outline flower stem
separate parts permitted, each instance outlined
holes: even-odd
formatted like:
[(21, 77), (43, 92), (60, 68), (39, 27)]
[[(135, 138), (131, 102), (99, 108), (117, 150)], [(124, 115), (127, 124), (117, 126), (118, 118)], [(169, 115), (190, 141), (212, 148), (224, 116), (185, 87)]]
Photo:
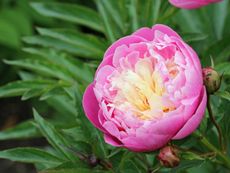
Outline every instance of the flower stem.
[(194, 133), (194, 135), (198, 137), (203, 145), (204, 145), (210, 150), (216, 153), (218, 157), (219, 156), (221, 158), (224, 164), (227, 168), (230, 168), (230, 158), (227, 157), (224, 153), (219, 150), (212, 144), (206, 139), (208, 138), (206, 138), (198, 132)]
[(216, 128), (218, 132), (219, 143), (223, 152), (225, 149), (223, 141), (223, 136), (221, 128), (216, 121), (214, 117), (213, 112), (211, 106), (211, 101), (209, 93), (207, 96), (207, 107), (210, 119)]

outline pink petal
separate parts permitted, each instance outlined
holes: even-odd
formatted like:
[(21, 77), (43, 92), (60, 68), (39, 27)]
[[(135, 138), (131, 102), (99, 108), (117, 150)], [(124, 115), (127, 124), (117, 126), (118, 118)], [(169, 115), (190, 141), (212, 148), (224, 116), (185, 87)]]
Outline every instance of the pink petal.
[(166, 144), (170, 139), (170, 136), (164, 135), (153, 134), (149, 134), (143, 133), (143, 134), (137, 137), (128, 137), (122, 140), (122, 143), (124, 143), (124, 147), (125, 147), (131, 150), (136, 152), (140, 152), (153, 151), (160, 148)]
[(108, 134), (104, 134), (104, 138), (105, 142), (113, 146), (118, 147), (122, 147), (123, 145), (121, 142), (112, 136)]
[(120, 45), (125, 45), (129, 46), (129, 44), (133, 43), (137, 43), (145, 41), (147, 41), (143, 38), (138, 36), (132, 35), (131, 36), (127, 36), (120, 39), (113, 43), (107, 50), (104, 55), (104, 59), (106, 59), (109, 55), (113, 55), (117, 47), (122, 46)]
[(98, 117), (99, 106), (93, 90), (94, 84), (95, 83), (91, 83), (86, 89), (84, 94), (83, 96), (83, 100), (82, 102), (84, 111), (87, 117), (95, 127), (103, 131), (105, 131), (99, 122)]
[(142, 28), (133, 33), (132, 35), (136, 35), (141, 37), (149, 41), (152, 41), (154, 37), (153, 31), (149, 28), (145, 27)]
[(199, 106), (198, 107), (195, 113), (186, 123), (183, 127), (173, 138), (174, 139), (181, 139), (187, 136), (193, 132), (199, 125), (204, 115), (205, 109), (206, 107), (207, 97), (205, 88), (203, 86), (203, 95), (201, 99), (202, 99)]
[(108, 56), (105, 60), (104, 58), (98, 67), (96, 71), (95, 76), (97, 76), (98, 71), (103, 67), (106, 65), (108, 65), (112, 66), (113, 56), (113, 55)]
[(153, 33), (155, 34), (156, 31), (159, 31), (163, 33), (168, 35), (169, 36), (173, 36), (178, 38), (181, 39), (181, 37), (173, 30), (169, 27), (165, 25), (159, 24), (157, 24), (153, 26), (152, 29)]

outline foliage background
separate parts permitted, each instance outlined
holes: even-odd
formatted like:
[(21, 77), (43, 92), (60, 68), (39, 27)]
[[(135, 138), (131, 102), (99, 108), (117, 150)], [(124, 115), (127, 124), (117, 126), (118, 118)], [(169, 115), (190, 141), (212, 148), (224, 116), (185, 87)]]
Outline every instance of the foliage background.
[[(210, 66), (212, 58), (216, 70), (224, 75), (220, 91), (213, 96), (211, 101), (214, 106), (214, 114), (224, 133), (228, 157), (230, 153), (230, 119), (229, 114), (230, 101), (229, 85), (230, 65), (229, 61), (230, 53), (230, 4), (228, 0), (196, 10), (184, 10), (173, 7), (165, 0), (71, 0), (65, 1), (51, 0), (47, 1), (43, 0), (32, 1), (28, 0), (2, 0), (0, 4), (0, 31), (1, 69), (1, 76), (0, 98), (13, 97), (13, 100), (20, 96), (23, 103), (27, 103), (21, 114), (26, 113), (30, 119), (18, 124), (13, 127), (2, 130), (0, 136), (1, 141), (15, 141), (42, 138), (47, 140), (40, 145), (35, 142), (35, 147), (18, 147), (0, 151), (0, 158), (27, 163), (32, 163), (38, 172), (44, 173), (121, 172), (137, 173), (157, 170), (161, 172), (229, 172), (222, 164), (222, 158), (218, 156), (204, 157), (187, 151), (182, 154), (182, 161), (178, 167), (171, 169), (160, 167), (156, 158), (157, 152), (147, 153), (134, 153), (125, 149), (115, 148), (104, 143), (102, 134), (93, 127), (86, 118), (81, 108), (81, 98), (85, 88), (93, 79), (94, 71), (101, 60), (104, 52), (111, 43), (120, 38), (131, 33), (141, 27), (146, 26), (150, 27), (157, 23), (167, 24), (178, 32), (186, 42), (192, 46), (198, 53), (203, 66)], [(216, 130), (207, 115), (196, 132), (205, 136), (210, 143), (219, 148)], [(194, 135), (172, 143), (199, 152), (207, 152), (210, 150), (202, 145), (202, 141)], [(23, 104), (17, 100), (18, 105)]]

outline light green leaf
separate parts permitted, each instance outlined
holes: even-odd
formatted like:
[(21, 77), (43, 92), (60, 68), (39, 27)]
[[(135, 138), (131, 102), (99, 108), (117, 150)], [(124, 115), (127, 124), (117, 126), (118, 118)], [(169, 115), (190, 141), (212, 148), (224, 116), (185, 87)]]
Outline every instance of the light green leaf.
[(111, 18), (113, 19), (117, 26), (119, 26), (120, 30), (124, 31), (123, 32), (124, 35), (125, 32), (125, 27), (124, 16), (126, 15), (121, 9), (124, 5), (125, 2), (120, 0), (116, 1), (112, 0), (113, 1), (104, 0), (100, 0), (100, 3), (103, 3), (105, 7), (109, 13)]
[(230, 75), (230, 63), (228, 62), (223, 62), (225, 63), (221, 63), (215, 66), (215, 69), (221, 74), (226, 75)]
[(230, 93), (227, 91), (217, 91), (215, 94), (215, 95), (225, 99), (229, 101), (230, 101)]
[(0, 151), (0, 158), (4, 159), (8, 159), (14, 161), (22, 162), (27, 163), (40, 163), (45, 164), (50, 166), (50, 167), (59, 165), (60, 164), (64, 161), (63, 160), (43, 150), (34, 148), (29, 148), (17, 148)]
[(47, 36), (26, 36), (28, 37), (23, 37), (23, 41), (26, 43), (33, 45), (37, 45), (43, 47), (55, 48), (55, 49), (66, 52), (83, 57), (94, 59), (98, 59), (98, 55), (93, 54), (92, 52), (83, 50), (79, 47), (74, 44), (70, 43), (68, 43), (59, 39), (57, 39)]
[(188, 43), (192, 42), (199, 41), (206, 39), (208, 36), (208, 35), (201, 33), (182, 33), (181, 35), (183, 39), (185, 42), (190, 42)]
[(93, 76), (89, 67), (88, 69), (87, 66), (81, 61), (75, 58), (68, 56), (62, 54), (52, 49), (42, 48), (34, 48), (30, 47), (22, 49), (26, 52), (29, 53), (35, 58), (34, 55), (39, 56), (39, 58), (47, 60), (64, 67), (63, 68), (69, 69), (67, 70), (81, 83), (86, 81), (88, 85), (88, 83), (92, 82), (93, 78), (91, 77)]
[(102, 22), (96, 11), (86, 7), (74, 4), (60, 3), (44, 3), (35, 2), (31, 3), (31, 5), (37, 12), (43, 15), (48, 17), (52, 17), (60, 19), (71, 22), (89, 27), (98, 31), (102, 31), (103, 33), (103, 27)]
[(53, 82), (45, 80), (33, 80), (29, 81), (18, 81), (12, 82), (0, 87), (0, 97), (8, 97), (19, 96), (23, 95), (23, 94), (31, 89), (36, 89), (40, 88), (42, 89), (47, 87), (54, 84), (53, 83)]
[(24, 101), (37, 96), (41, 95), (43, 93), (43, 89), (39, 88), (34, 88), (36, 89), (31, 89), (27, 91), (22, 95), (21, 100), (23, 100)]
[(78, 47), (84, 51), (89, 51), (94, 55), (93, 57), (101, 59), (103, 55), (105, 50), (106, 50), (107, 46), (103, 40), (95, 36), (91, 35), (84, 34), (75, 30), (65, 29), (53, 29), (37, 28), (38, 32), (42, 35), (51, 37), (57, 39), (59, 39), (63, 41), (74, 45)]
[(43, 119), (38, 113), (35, 109), (33, 109), (34, 117), (35, 120), (41, 132), (51, 145), (65, 157), (70, 160), (73, 161), (75, 160), (73, 155), (66, 151), (63, 147), (68, 147), (68, 145), (65, 140), (61, 134), (59, 134), (53, 125)]
[(68, 70), (56, 64), (51, 63), (49, 62), (36, 59), (24, 59), (20, 60), (4, 60), (4, 62), (10, 65), (14, 65), (17, 66), (34, 71), (46, 76), (53, 77), (69, 81), (71, 81), (73, 80), (72, 75)]
[(20, 124), (15, 126), (15, 127), (10, 128), (3, 131), (0, 131), (0, 140), (18, 139), (22, 139), (34, 137), (40, 136), (40, 134), (38, 130), (36, 128), (33, 123), (33, 121), (29, 120), (30, 121), (26, 121)]
[(130, 0), (130, 3), (128, 8), (129, 10), (130, 17), (132, 22), (131, 21), (132, 26), (132, 30), (133, 32), (137, 30), (139, 27), (138, 17), (136, 16), (138, 16), (137, 5), (137, 0)]
[(115, 28), (111, 27), (111, 26), (108, 15), (107, 14), (106, 10), (104, 6), (100, 1), (101, 0), (95, 0), (97, 5), (98, 10), (103, 20), (103, 23), (105, 27), (105, 32), (109, 41), (111, 42), (109, 43), (113, 43), (116, 39), (116, 37), (113, 29)]

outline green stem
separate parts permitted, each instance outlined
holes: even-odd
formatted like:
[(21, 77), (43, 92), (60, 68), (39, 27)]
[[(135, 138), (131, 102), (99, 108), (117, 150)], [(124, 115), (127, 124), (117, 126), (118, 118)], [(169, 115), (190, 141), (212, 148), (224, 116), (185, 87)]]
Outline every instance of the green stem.
[(206, 139), (208, 138), (206, 138), (198, 132), (197, 132), (193, 134), (199, 138), (201, 143), (207, 147), (208, 149), (216, 153), (222, 160), (224, 164), (227, 168), (230, 168), (230, 158), (229, 158), (218, 149), (212, 144)]
[(225, 147), (224, 146), (223, 140), (223, 136), (221, 128), (216, 121), (214, 117), (213, 112), (211, 106), (210, 96), (208, 93), (207, 98), (207, 107), (210, 119), (216, 128), (218, 132), (219, 143), (221, 147), (221, 148), (223, 152)]

